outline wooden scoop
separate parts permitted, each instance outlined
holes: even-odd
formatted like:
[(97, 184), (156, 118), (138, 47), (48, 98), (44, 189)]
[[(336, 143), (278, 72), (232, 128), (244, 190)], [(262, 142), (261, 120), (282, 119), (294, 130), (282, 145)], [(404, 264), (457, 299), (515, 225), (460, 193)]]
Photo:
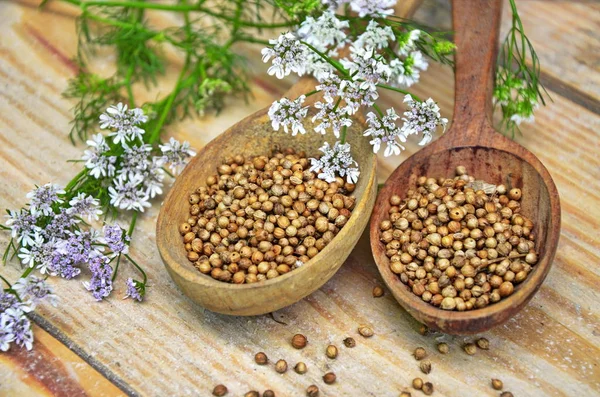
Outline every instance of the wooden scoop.
[[(453, 334), (470, 334), (484, 331), (503, 323), (522, 309), (538, 290), (549, 270), (558, 244), (560, 225), (560, 208), (558, 192), (552, 179), (545, 167), (531, 152), (495, 131), (491, 126), (493, 80), (498, 48), (498, 41), (502, 2), (498, 0), (486, 1), (454, 1), (452, 14), (457, 48), (455, 78), (455, 101), (454, 118), (451, 128), (440, 138), (402, 163), (392, 174), (379, 194), (371, 220), (370, 227), (371, 245), (375, 261), (384, 280), (398, 302), (414, 317), (431, 328)], [(462, 312), (446, 311), (435, 307), (421, 300), (389, 269), (390, 262), (385, 253), (385, 246), (380, 240), (379, 223), (388, 218), (389, 200), (392, 195), (406, 196), (408, 189), (415, 188), (417, 178), (421, 176), (442, 177), (453, 177), (455, 168), (459, 165), (464, 165), (471, 176), (492, 183), (522, 188), (522, 213), (533, 221), (539, 260), (525, 281), (517, 285), (513, 294), (497, 303), (491, 304), (485, 308)]]

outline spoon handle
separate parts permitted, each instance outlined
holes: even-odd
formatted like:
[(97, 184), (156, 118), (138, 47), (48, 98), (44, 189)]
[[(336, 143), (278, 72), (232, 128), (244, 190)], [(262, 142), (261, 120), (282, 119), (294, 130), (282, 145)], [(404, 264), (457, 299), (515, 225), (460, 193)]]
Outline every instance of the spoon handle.
[(452, 13), (455, 42), (457, 47), (455, 57), (455, 103), (453, 121), (453, 127), (450, 132), (455, 146), (461, 146), (467, 144), (475, 144), (483, 138), (480, 134), (492, 134), (491, 123), (493, 110), (492, 99), (495, 68), (497, 57), (502, 0), (478, 0), (474, 1), (454, 0), (452, 4)]

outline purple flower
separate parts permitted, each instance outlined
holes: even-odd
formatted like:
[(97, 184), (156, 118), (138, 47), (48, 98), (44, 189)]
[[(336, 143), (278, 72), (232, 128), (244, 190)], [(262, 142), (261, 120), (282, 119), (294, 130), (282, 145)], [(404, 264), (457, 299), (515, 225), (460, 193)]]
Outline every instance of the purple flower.
[(0, 292), (0, 314), (6, 311), (7, 309), (12, 308), (14, 309), (19, 307), (20, 303), (17, 298), (13, 293), (5, 292)]
[(4, 327), (0, 326), (0, 350), (3, 351), (8, 351), (10, 347), (10, 342), (11, 344), (14, 340), (14, 334), (12, 334), (12, 329), (5, 329)]
[(8, 219), (6, 223), (11, 229), (11, 238), (17, 238), (17, 242), (21, 243), (22, 246), (29, 246), (34, 244), (35, 236), (41, 231), (40, 227), (36, 226), (37, 218), (28, 211), (24, 209), (21, 209), (17, 211), (9, 211)]
[(56, 239), (65, 239), (69, 237), (72, 233), (72, 228), (78, 223), (78, 219), (75, 218), (75, 214), (70, 212), (69, 209), (61, 208), (60, 212), (52, 218), (51, 222), (43, 229), (42, 233), (43, 237), (47, 240)]
[(107, 225), (103, 227), (104, 237), (104, 241), (112, 252), (112, 257), (122, 253), (127, 255), (129, 247), (125, 242), (123, 236), (123, 230), (120, 226), (116, 225), (112, 226)]
[(13, 288), (19, 295), (22, 300), (32, 309), (36, 307), (42, 301), (46, 300), (55, 307), (57, 303), (57, 297), (53, 293), (51, 286), (43, 279), (32, 275), (24, 278), (20, 278), (13, 286)]
[(169, 164), (169, 166), (173, 172), (177, 173), (185, 166), (187, 158), (194, 156), (196, 154), (191, 148), (189, 142), (185, 141), (181, 143), (173, 138), (171, 137), (168, 143), (159, 146), (163, 155), (163, 161)]
[(84, 193), (78, 193), (74, 198), (69, 201), (71, 208), (67, 209), (67, 213), (72, 214), (76, 214), (82, 217), (86, 217), (90, 221), (97, 221), (99, 217), (103, 213), (101, 209), (99, 209), (99, 201), (92, 196)]
[(10, 339), (9, 333), (11, 334), (15, 343), (21, 347), (25, 346), (28, 350), (32, 350), (33, 336), (31, 328), (31, 324), (28, 318), (26, 317), (25, 312), (19, 309), (9, 308), (0, 315), (0, 333), (4, 335), (4, 339), (6, 340)]
[(131, 298), (141, 302), (145, 293), (145, 285), (137, 280), (133, 280), (132, 278), (128, 278), (127, 283), (127, 290), (124, 299), (131, 297)]
[(100, 257), (100, 256), (91, 259), (89, 266), (90, 271), (92, 272), (92, 276), (89, 282), (85, 282), (83, 283), (86, 289), (92, 292), (93, 297), (98, 301), (100, 301), (109, 296), (112, 290), (112, 281), (113, 269), (107, 262), (105, 257)]
[(59, 199), (59, 195), (66, 193), (57, 185), (49, 183), (48, 184), (38, 187), (25, 196), (30, 200), (30, 211), (34, 216), (38, 216), (41, 214), (48, 216), (53, 214), (52, 204), (56, 203), (62, 203), (64, 200)]

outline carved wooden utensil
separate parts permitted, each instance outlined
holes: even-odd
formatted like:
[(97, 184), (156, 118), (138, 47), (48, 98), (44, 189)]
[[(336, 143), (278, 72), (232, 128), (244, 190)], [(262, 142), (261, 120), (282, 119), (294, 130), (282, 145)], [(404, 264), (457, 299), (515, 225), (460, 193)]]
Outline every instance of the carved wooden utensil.
[[(349, 220), (332, 242), (317, 255), (301, 267), (279, 277), (261, 282), (237, 285), (221, 282), (201, 273), (188, 261), (177, 226), (188, 218), (188, 196), (211, 175), (215, 174), (216, 168), (225, 157), (240, 154), (247, 156), (268, 154), (275, 145), (303, 150), (311, 157), (319, 155), (318, 149), (323, 145), (323, 136), (312, 131), (311, 114), (307, 115), (305, 126), (308, 133), (294, 137), (273, 130), (265, 108), (237, 123), (204, 147), (190, 162), (175, 182), (164, 202), (158, 217), (156, 235), (159, 252), (169, 274), (184, 293), (195, 302), (212, 311), (233, 315), (257, 315), (271, 312), (292, 304), (315, 291), (333, 276), (348, 256), (366, 227), (375, 201), (376, 191), (376, 160), (368, 139), (363, 138), (364, 120), (358, 116), (347, 132), (347, 141), (351, 144), (353, 158), (358, 162), (361, 174), (355, 190), (356, 203)], [(302, 78), (284, 95), (292, 99), (314, 89), (315, 81), (309, 78)], [(420, 4), (420, 0), (403, 1), (396, 9), (396, 15), (410, 16)], [(314, 96), (307, 98), (307, 103), (315, 100)]]
[[(440, 138), (402, 163), (392, 174), (379, 194), (371, 220), (370, 227), (371, 245), (374, 257), (382, 277), (398, 302), (414, 317), (431, 328), (452, 334), (471, 334), (487, 330), (506, 321), (524, 307), (540, 287), (550, 268), (558, 243), (560, 227), (560, 208), (558, 192), (552, 179), (545, 167), (531, 152), (495, 131), (491, 124), (493, 79), (498, 47), (498, 41), (502, 2), (498, 0), (469, 2), (454, 0), (452, 14), (457, 48), (455, 78), (455, 101), (454, 118), (451, 128)], [(380, 240), (379, 223), (388, 217), (389, 200), (392, 195), (404, 197), (409, 189), (414, 188), (418, 176), (452, 177), (458, 164), (466, 166), (469, 174), (487, 182), (522, 188), (522, 213), (535, 222), (536, 248), (539, 254), (539, 260), (526, 280), (517, 286), (513, 294), (497, 303), (491, 304), (485, 308), (462, 312), (446, 311), (435, 307), (421, 300), (389, 268), (390, 261), (385, 254), (385, 246)]]

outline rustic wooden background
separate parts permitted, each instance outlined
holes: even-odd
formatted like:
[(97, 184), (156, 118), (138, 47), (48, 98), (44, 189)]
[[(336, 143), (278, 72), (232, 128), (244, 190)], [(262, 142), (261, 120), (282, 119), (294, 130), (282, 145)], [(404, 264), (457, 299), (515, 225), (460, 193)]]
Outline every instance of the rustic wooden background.
[[(51, 280), (63, 303), (56, 308), (42, 305), (34, 315), (35, 349), (29, 352), (13, 347), (9, 353), (0, 353), (0, 395), (209, 395), (215, 384), (225, 383), (233, 396), (243, 395), (246, 391), (272, 389), (280, 396), (303, 395), (307, 386), (316, 383), (324, 396), (397, 396), (416, 375), (434, 383), (437, 396), (466, 396), (499, 395), (490, 388), (490, 377), (500, 378), (515, 396), (600, 396), (600, 226), (600, 72), (600, 6), (596, 2), (520, 1), (519, 7), (526, 29), (542, 61), (542, 79), (554, 101), (538, 111), (536, 124), (525, 126), (517, 140), (539, 157), (552, 174), (560, 192), (563, 215), (562, 233), (554, 266), (539, 293), (523, 311), (505, 325), (485, 334), (492, 348), (469, 357), (461, 351), (461, 345), (470, 338), (418, 334), (418, 326), (388, 294), (379, 299), (371, 298), (372, 287), (382, 284), (364, 236), (342, 269), (323, 288), (300, 302), (275, 314), (251, 318), (229, 317), (205, 311), (182, 296), (163, 267), (155, 247), (154, 225), (159, 203), (139, 221), (131, 255), (148, 269), (150, 286), (145, 304), (119, 299), (125, 294), (124, 281), (134, 270), (124, 267), (111, 299), (97, 304), (78, 281)], [(83, 146), (72, 146), (67, 138), (72, 103), (60, 96), (76, 69), (70, 60), (76, 49), (74, 17), (76, 9), (53, 3), (44, 11), (38, 10), (34, 1), (0, 1), (0, 208), (19, 208), (34, 183), (58, 182), (64, 184), (79, 170), (64, 160), (79, 157)], [(290, 85), (289, 81), (280, 82), (265, 75), (266, 68), (258, 59), (259, 47), (238, 48), (252, 57), (254, 98), (248, 103), (234, 100), (218, 118), (210, 115), (200, 120), (188, 120), (168, 129), (168, 134), (190, 141), (197, 149), (239, 119), (271, 103)], [(446, 116), (451, 116), (453, 89), (451, 69), (433, 64), (415, 90), (418, 95), (435, 97)], [(291, 366), (302, 359), (310, 369), (306, 375), (276, 373), (271, 366), (259, 367), (252, 360), (257, 351), (265, 351), (271, 359), (285, 358)], [(444, 2), (427, 1), (417, 14), (417, 19), (449, 28), (449, 6)], [(422, 376), (410, 352), (419, 345), (431, 350), (432, 374)], [(379, 173), (381, 182), (405, 157), (419, 148), (412, 143), (400, 158), (380, 159)], [(309, 337), (308, 348), (298, 352), (290, 347), (289, 338), (298, 331)], [(15, 280), (21, 272), (15, 260), (0, 270), (4, 276)], [(324, 347), (331, 342), (341, 347), (338, 360), (325, 359)], [(375, 331), (375, 337), (365, 340), (355, 332), (359, 324), (369, 324)], [(329, 369), (339, 375), (337, 384), (324, 386), (321, 377)], [(434, 353), (437, 341), (449, 342), (452, 353), (444, 356)], [(357, 348), (345, 349), (341, 341), (348, 336), (357, 338)], [(0, 250), (8, 244), (7, 233), (0, 234)], [(402, 100), (397, 95), (384, 97), (389, 104)], [(97, 66), (108, 72), (109, 58)], [(505, 6), (504, 32), (508, 22), (508, 10)], [(167, 78), (161, 87), (173, 82)]]

